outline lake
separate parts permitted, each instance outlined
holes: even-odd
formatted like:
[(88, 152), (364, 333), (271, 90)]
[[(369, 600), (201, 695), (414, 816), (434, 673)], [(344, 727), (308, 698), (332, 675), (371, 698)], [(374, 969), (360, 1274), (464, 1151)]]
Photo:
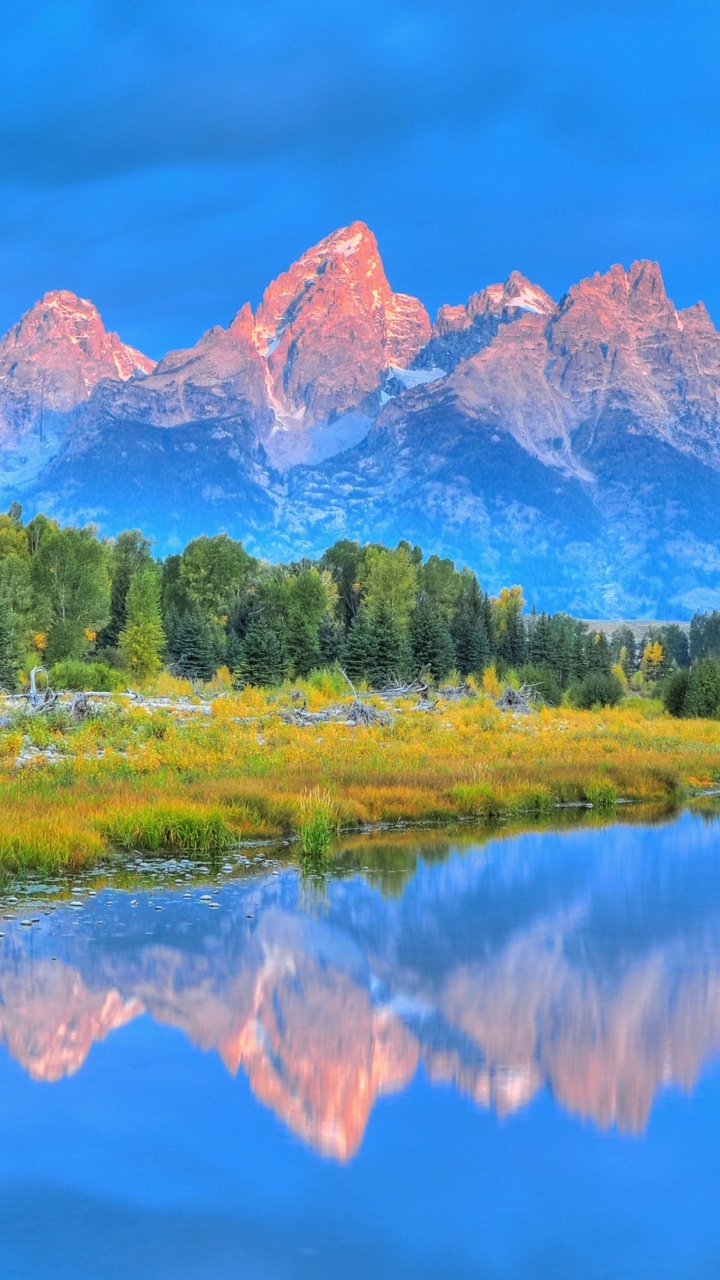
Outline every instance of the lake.
[(333, 876), (302, 878), (283, 853), (253, 850), (216, 867), (148, 861), (59, 887), (26, 881), (0, 896), (0, 1264), (2, 1280), (228, 1280), (383, 1279), (405, 1280), (705, 1280), (720, 1273), (720, 827), (711, 817), (687, 813), (666, 822), (604, 826), (570, 818), (561, 829), (446, 836), (406, 831), (346, 842)]

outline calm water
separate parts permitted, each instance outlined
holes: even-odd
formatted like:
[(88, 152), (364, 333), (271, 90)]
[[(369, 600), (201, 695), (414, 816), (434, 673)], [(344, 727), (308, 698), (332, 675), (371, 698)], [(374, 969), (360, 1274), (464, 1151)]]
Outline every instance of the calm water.
[(19, 891), (0, 900), (0, 1270), (3, 1280), (311, 1278), (447, 1280), (710, 1280), (720, 1266), (720, 824), (688, 815), (666, 825), (532, 833), (459, 846), (432, 839), (347, 847), (342, 876), (302, 884), (293, 868), (269, 862), (189, 881), (190, 868), (140, 869), (141, 887), (80, 885), (72, 900)]

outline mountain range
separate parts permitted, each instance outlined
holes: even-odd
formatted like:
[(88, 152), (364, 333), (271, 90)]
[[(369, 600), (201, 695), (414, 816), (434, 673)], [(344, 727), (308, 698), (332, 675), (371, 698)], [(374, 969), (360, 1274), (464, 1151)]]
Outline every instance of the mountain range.
[(530, 602), (587, 616), (684, 618), (720, 603), (720, 336), (702, 303), (679, 311), (668, 298), (658, 264), (646, 260), (580, 281), (558, 301), (518, 273), (473, 295), (465, 305), (441, 307), (433, 324), (420, 300), (391, 290), (373, 233), (358, 221), (328, 236), (269, 285), (255, 314), (246, 303), (227, 327), (209, 329), (192, 348), (168, 353), (157, 364), (109, 333), (94, 305), (65, 291), (47, 293), (0, 342), (0, 499), (73, 522), (94, 522), (107, 534), (136, 525), (155, 538), (159, 551), (178, 549), (194, 535), (226, 530), (259, 555), (290, 560), (319, 553), (340, 537), (396, 543), (402, 537), (475, 568), (488, 590), (520, 581)]

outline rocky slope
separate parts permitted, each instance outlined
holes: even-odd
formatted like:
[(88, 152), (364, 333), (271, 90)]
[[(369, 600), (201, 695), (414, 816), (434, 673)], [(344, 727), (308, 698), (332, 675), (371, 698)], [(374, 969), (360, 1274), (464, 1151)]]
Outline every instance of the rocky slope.
[[(372, 232), (358, 222), (325, 238), (269, 286), (255, 315), (245, 305), (228, 328), (213, 328), (190, 350), (170, 353), (155, 367), (104, 331), (94, 308), (67, 295), (49, 295), (0, 344), (2, 495), (68, 518), (95, 519), (107, 530), (138, 523), (164, 546), (223, 527), (264, 555), (316, 554), (337, 537), (409, 539), (472, 564), (492, 590), (510, 579), (521, 581), (532, 601), (596, 616), (679, 616), (720, 604), (720, 537), (714, 512), (720, 495), (720, 337), (702, 304), (678, 311), (667, 296), (658, 265), (643, 261), (579, 282), (557, 303), (518, 273), (472, 296), (465, 306), (442, 307), (432, 328), (421, 302), (390, 289)], [(38, 452), (38, 407), (55, 442)]]

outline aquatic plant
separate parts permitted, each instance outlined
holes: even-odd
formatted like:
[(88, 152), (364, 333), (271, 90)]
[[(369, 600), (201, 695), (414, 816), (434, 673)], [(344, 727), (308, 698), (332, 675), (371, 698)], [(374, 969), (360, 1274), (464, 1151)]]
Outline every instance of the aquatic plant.
[(305, 863), (322, 864), (326, 858), (339, 825), (337, 809), (329, 793), (317, 787), (302, 796), (299, 806), (299, 822), (298, 829), (300, 853)]

